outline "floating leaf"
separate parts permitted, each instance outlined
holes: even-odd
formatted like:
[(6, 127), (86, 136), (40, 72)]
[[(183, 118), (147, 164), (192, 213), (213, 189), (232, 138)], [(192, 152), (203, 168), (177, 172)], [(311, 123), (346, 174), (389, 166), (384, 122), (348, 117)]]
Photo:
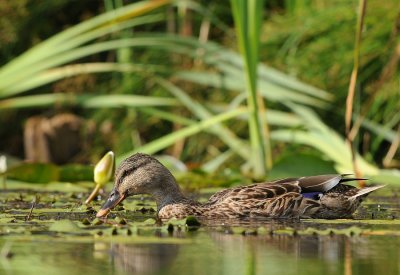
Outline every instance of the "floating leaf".
[(60, 175), (58, 166), (48, 163), (47, 164), (41, 163), (23, 163), (16, 166), (10, 168), (7, 172), (7, 176), (10, 178), (33, 183), (46, 183), (59, 180), (59, 175)]
[(82, 231), (73, 221), (69, 220), (62, 220), (58, 221), (55, 221), (49, 228), (50, 231), (62, 232), (73, 233), (77, 233)]
[(66, 164), (68, 165), (59, 166), (59, 181), (66, 182), (87, 181), (93, 181), (93, 168), (90, 166), (78, 164)]
[(152, 225), (156, 224), (156, 220), (152, 218), (148, 218), (150, 219), (146, 219), (145, 221), (141, 222), (138, 223), (138, 222), (135, 224), (144, 225)]

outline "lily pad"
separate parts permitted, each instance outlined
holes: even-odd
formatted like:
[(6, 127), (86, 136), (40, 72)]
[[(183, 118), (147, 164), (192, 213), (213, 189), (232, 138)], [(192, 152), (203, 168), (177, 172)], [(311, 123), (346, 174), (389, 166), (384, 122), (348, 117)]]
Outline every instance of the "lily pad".
[(58, 166), (53, 164), (37, 163), (22, 163), (10, 168), (6, 173), (8, 178), (15, 179), (22, 181), (34, 183), (47, 183), (53, 181), (58, 181), (60, 172)]
[(82, 229), (77, 226), (73, 221), (69, 220), (62, 220), (58, 221), (55, 221), (49, 228), (50, 231), (62, 232), (73, 233), (77, 233), (82, 232)]
[(89, 181), (93, 181), (93, 167), (83, 165), (75, 164), (71, 164), (62, 166), (58, 166), (50, 163), (20, 163), (15, 166), (11, 167), (6, 173), (8, 178), (26, 182), (35, 183), (46, 183), (58, 181), (66, 182)]

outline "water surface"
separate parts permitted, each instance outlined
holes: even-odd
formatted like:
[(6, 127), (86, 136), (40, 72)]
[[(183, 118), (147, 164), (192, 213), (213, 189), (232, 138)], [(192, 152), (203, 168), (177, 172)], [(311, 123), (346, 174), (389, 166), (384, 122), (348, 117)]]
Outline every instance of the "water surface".
[[(100, 240), (91, 243), (74, 241), (68, 242), (61, 239), (25, 241), (11, 241), (13, 255), (10, 259), (2, 258), (1, 263), (1, 274), (186, 274), (379, 274), (400, 274), (400, 237), (384, 236), (286, 236), (246, 236), (205, 231), (188, 234), (185, 238), (189, 242), (179, 244), (147, 243), (127, 244), (110, 241), (104, 242)], [(5, 242), (4, 238), (0, 243), (3, 248)]]

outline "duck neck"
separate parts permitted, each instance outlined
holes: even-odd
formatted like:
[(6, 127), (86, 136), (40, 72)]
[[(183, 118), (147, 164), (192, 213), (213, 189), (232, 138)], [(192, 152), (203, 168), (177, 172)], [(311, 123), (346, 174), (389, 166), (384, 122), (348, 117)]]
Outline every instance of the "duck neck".
[(185, 202), (189, 200), (184, 196), (175, 180), (173, 179), (167, 181), (163, 184), (162, 188), (153, 191), (151, 195), (153, 196), (156, 201), (158, 211), (165, 206), (171, 204)]

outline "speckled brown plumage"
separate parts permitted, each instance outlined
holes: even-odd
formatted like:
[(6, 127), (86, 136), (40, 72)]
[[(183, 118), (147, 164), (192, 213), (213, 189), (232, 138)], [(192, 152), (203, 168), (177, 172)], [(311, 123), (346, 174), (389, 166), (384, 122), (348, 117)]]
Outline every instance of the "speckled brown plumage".
[(128, 196), (140, 194), (150, 194), (155, 198), (158, 209), (157, 213), (160, 219), (183, 218), (190, 215), (203, 218), (212, 219), (251, 218), (259, 217), (278, 218), (345, 218), (350, 216), (358, 207), (364, 198), (371, 192), (383, 186), (378, 186), (359, 189), (352, 186), (343, 184), (343, 182), (354, 180), (343, 175), (322, 175), (318, 176), (284, 179), (275, 181), (225, 189), (215, 194), (205, 203), (201, 203), (189, 199), (184, 196), (171, 173), (159, 162), (149, 155), (137, 153), (123, 161), (116, 172), (115, 186), (109, 198), (97, 215), (99, 217), (105, 216), (118, 203)]

